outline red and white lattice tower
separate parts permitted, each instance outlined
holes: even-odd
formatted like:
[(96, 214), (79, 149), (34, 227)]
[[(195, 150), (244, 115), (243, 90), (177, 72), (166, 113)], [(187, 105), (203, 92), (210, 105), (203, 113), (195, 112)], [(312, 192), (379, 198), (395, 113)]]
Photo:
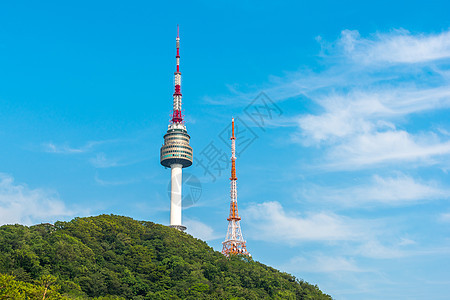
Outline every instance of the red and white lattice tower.
[(236, 183), (237, 179), (236, 174), (236, 168), (235, 163), (236, 159), (235, 152), (235, 142), (236, 138), (234, 134), (234, 117), (232, 120), (232, 127), (231, 148), (232, 152), (231, 163), (231, 190), (230, 195), (231, 199), (230, 204), (230, 213), (227, 219), (229, 221), (228, 226), (227, 234), (225, 240), (222, 244), (223, 244), (222, 254), (228, 257), (229, 256), (235, 254), (239, 254), (244, 255), (251, 256), (246, 248), (246, 243), (242, 235), (240, 224), (241, 219), (238, 214), (237, 197), (237, 188)]

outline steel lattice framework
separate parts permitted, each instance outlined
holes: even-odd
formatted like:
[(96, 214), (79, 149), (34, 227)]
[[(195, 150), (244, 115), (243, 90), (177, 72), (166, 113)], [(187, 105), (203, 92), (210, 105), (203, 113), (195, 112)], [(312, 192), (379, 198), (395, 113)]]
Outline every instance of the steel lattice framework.
[(237, 198), (237, 188), (236, 181), (237, 183), (235, 160), (236, 162), (235, 149), (235, 142), (236, 138), (234, 134), (234, 117), (232, 120), (232, 127), (231, 148), (232, 152), (231, 163), (231, 176), (230, 178), (231, 182), (230, 199), (231, 197), (230, 206), (230, 213), (227, 219), (229, 223), (228, 224), (227, 234), (225, 240), (222, 244), (223, 244), (222, 254), (229, 256), (233, 254), (240, 254), (244, 255), (251, 256), (246, 247), (246, 243), (243, 237), (242, 232), (240, 226), (240, 218), (238, 213)]

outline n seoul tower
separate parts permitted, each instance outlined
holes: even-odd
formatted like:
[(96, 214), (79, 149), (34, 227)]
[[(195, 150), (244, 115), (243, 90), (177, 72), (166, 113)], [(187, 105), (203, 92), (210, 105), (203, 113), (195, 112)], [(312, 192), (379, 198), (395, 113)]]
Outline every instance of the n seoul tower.
[(232, 152), (231, 161), (231, 175), (230, 179), (231, 183), (230, 198), (231, 198), (230, 205), (230, 213), (227, 219), (229, 223), (228, 224), (227, 234), (225, 240), (222, 244), (223, 244), (222, 254), (228, 257), (231, 255), (236, 254), (246, 255), (251, 257), (250, 253), (246, 250), (246, 243), (243, 237), (240, 226), (240, 218), (238, 213), (237, 198), (237, 187), (236, 183), (237, 179), (236, 174), (236, 168), (235, 163), (236, 159), (235, 152), (235, 142), (236, 138), (234, 134), (234, 118), (232, 118), (232, 127), (231, 148)]
[(176, 72), (174, 73), (175, 81), (175, 91), (173, 95), (173, 114), (167, 132), (164, 136), (164, 143), (160, 151), (160, 163), (165, 167), (171, 168), (171, 191), (170, 226), (179, 230), (183, 231), (187, 228), (182, 225), (182, 169), (192, 165), (193, 157), (193, 152), (192, 148), (189, 144), (190, 137), (187, 132), (183, 119), (182, 110), (181, 75), (179, 65), (180, 59), (179, 48), (180, 44), (179, 31), (178, 25), (177, 30), (176, 47), (177, 51), (176, 60)]

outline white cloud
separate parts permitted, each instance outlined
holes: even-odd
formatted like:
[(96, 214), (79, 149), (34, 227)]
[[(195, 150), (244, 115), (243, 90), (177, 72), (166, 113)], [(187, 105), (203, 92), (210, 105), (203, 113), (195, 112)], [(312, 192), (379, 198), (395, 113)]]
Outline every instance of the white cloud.
[[(450, 142), (444, 128), (434, 131), (435, 127), (431, 120), (421, 126), (424, 133), (418, 134), (412, 131), (417, 125), (409, 122), (408, 117), (426, 112), (450, 108), (450, 78), (446, 65), (450, 57), (450, 30), (437, 34), (412, 34), (405, 30), (395, 30), (389, 33), (375, 34), (366, 38), (361, 37), (357, 31), (344, 30), (340, 39), (328, 47), (328, 53), (323, 57), (329, 67), (318, 73), (305, 70), (287, 75), (285, 78), (275, 78), (264, 88), (272, 99), (281, 100), (293, 97), (300, 97), (299, 101), (310, 100), (318, 105), (319, 111), (298, 116), (297, 125), (300, 133), (293, 135), (293, 140), (307, 146), (325, 146), (325, 160), (321, 159), (326, 167), (332, 166), (340, 169), (355, 168), (368, 168), (375, 164), (418, 161), (429, 163), (435, 163), (442, 160), (440, 156), (450, 154)], [(293, 123), (278, 121), (282, 126)], [(424, 139), (423, 135), (432, 136), (429, 140)], [(289, 121), (293, 116), (287, 116)]]
[(361, 198), (365, 193), (367, 196), (367, 200), (386, 202), (392, 203), (393, 202), (399, 202), (445, 198), (450, 196), (449, 191), (439, 187), (433, 182), (422, 183), (415, 180), (409, 176), (401, 175), (394, 177), (388, 177), (384, 178), (380, 176), (376, 175), (373, 177), (374, 185), (356, 189), (356, 193)]
[(300, 216), (293, 213), (287, 213), (279, 202), (265, 202), (260, 204), (256, 204), (244, 210), (246, 221), (251, 231), (252, 238), (271, 242), (278, 241), (293, 243), (300, 241), (326, 241), (355, 240), (364, 235), (369, 228), (363, 228), (359, 222), (340, 216), (330, 213), (324, 213), (326, 212), (304, 215), (306, 216)]
[(312, 144), (311, 140), (319, 142), (334, 138), (341, 138), (349, 135), (362, 128), (354, 125), (362, 124), (366, 126), (371, 126), (362, 120), (356, 120), (349, 117), (349, 111), (340, 111), (335, 113), (328, 112), (322, 115), (317, 116), (313, 115), (309, 115), (299, 118), (299, 125), (307, 139), (298, 139), (306, 144)]
[(117, 139), (110, 139), (112, 140), (89, 141), (83, 145), (79, 147), (73, 147), (66, 144), (56, 144), (52, 142), (43, 143), (42, 145), (44, 153), (45, 152), (59, 154), (80, 154), (85, 153), (92, 152), (94, 148), (102, 145), (121, 142)]
[(95, 158), (91, 158), (90, 161), (93, 166), (97, 168), (106, 168), (118, 166), (118, 160), (116, 159), (107, 158), (105, 154), (106, 153), (100, 152), (102, 153), (98, 153)]
[(305, 198), (310, 201), (324, 201), (345, 206), (364, 206), (370, 203), (376, 203), (392, 205), (399, 205), (415, 203), (418, 201), (427, 201), (437, 199), (446, 199), (450, 197), (450, 190), (439, 186), (436, 182), (430, 181), (423, 181), (400, 173), (395, 176), (390, 176), (384, 177), (377, 175), (372, 176), (372, 179), (367, 183), (346, 188), (334, 188), (314, 185), (302, 190), (300, 197)]
[(425, 34), (414, 35), (405, 30), (396, 30), (389, 33), (380, 34), (375, 34), (369, 39), (361, 38), (358, 31), (354, 30), (343, 30), (339, 44), (342, 48), (345, 55), (350, 57), (355, 60), (366, 64), (370, 64), (382, 62), (395, 63), (418, 63), (447, 58), (450, 58), (450, 32), (446, 31), (438, 34), (423, 35)]
[(306, 272), (313, 273), (324, 273), (347, 272), (365, 272), (361, 268), (357, 266), (355, 260), (352, 258), (348, 258), (340, 256), (327, 256), (320, 254), (319, 255), (307, 256), (296, 256), (290, 259), (288, 263), (280, 267), (280, 269), (290, 272), (297, 272), (302, 273)]
[[(104, 140), (94, 141), (90, 141), (79, 147), (72, 147), (67, 144), (42, 143), (42, 147), (43, 151), (49, 153), (69, 155), (71, 154), (92, 155), (96, 155), (88, 159), (89, 163), (96, 168), (100, 169), (118, 167), (122, 167), (134, 164), (148, 159), (148, 153), (135, 146), (135, 144), (141, 145), (140, 136), (139, 138), (127, 140), (119, 139)], [(111, 144), (115, 144), (113, 148), (109, 147)], [(114, 154), (106, 154), (105, 152), (110, 153)], [(130, 151), (133, 152), (131, 156)]]
[(45, 143), (42, 145), (45, 152), (51, 153), (64, 154), (77, 154), (86, 152), (88, 148), (83, 147), (81, 148), (73, 148), (67, 145), (57, 145), (53, 143), (49, 142), (50, 143)]
[(416, 243), (415, 241), (407, 238), (402, 237), (400, 240), (401, 241), (397, 244), (400, 246), (402, 246), (415, 245)]
[(444, 109), (450, 107), (450, 85), (444, 87), (420, 90), (414, 89), (390, 89), (383, 91), (355, 91), (345, 94), (330, 94), (324, 95), (316, 101), (323, 109), (323, 113), (302, 115), (298, 117), (298, 126), (301, 134), (294, 135), (294, 141), (307, 146), (314, 145), (325, 145), (327, 157), (324, 164), (328, 167), (332, 166), (336, 168), (355, 168), (368, 167), (374, 164), (389, 162), (426, 160), (430, 162), (437, 156), (450, 154), (450, 141), (443, 128), (439, 128), (436, 132), (432, 131), (414, 135), (406, 130), (397, 130), (396, 121), (406, 115), (440, 108)]
[(408, 88), (403, 87), (369, 90), (354, 90), (344, 94), (332, 93), (319, 96), (315, 100), (324, 111), (320, 114), (310, 114), (298, 116), (298, 124), (307, 143), (311, 142), (321, 142), (336, 138), (344, 138), (357, 134), (373, 132), (382, 129), (388, 128), (395, 129), (393, 122), (397, 118), (408, 114), (441, 108), (446, 108), (450, 107), (450, 87), (446, 86), (442, 87), (425, 89), (418, 89), (414, 87)]
[(327, 166), (339, 168), (351, 169), (364, 167), (376, 164), (385, 163), (395, 163), (407, 161), (416, 161), (421, 160), (422, 162), (435, 163), (432, 159), (438, 156), (446, 155), (450, 154), (450, 141), (440, 141), (433, 138), (433, 134), (429, 132), (429, 137), (421, 137), (415, 136), (403, 130), (392, 131), (375, 132), (357, 135), (330, 150), (327, 157), (329, 162)]
[[(321, 99), (323, 95), (342, 92), (344, 96), (349, 95), (356, 91), (363, 92), (370, 90), (370, 94), (381, 92), (382, 96), (390, 98), (401, 98), (402, 102), (412, 102), (416, 99), (415, 95), (430, 98), (436, 95), (439, 99), (439, 94), (448, 96), (449, 90), (447, 82), (450, 78), (450, 73), (445, 64), (450, 58), (450, 30), (435, 35), (418, 34), (414, 35), (404, 30), (395, 30), (389, 33), (375, 34), (367, 38), (360, 37), (359, 32), (350, 30), (343, 30), (341, 38), (325, 47), (327, 51), (323, 58), (322, 64), (328, 67), (317, 74), (306, 67), (296, 72), (290, 72), (284, 77), (278, 77), (272, 76), (267, 84), (258, 88), (264, 90), (274, 101), (280, 101), (294, 97), (310, 98), (314, 101)], [(240, 102), (244, 104), (255, 97), (257, 92), (252, 91), (244, 92), (234, 88), (229, 91), (234, 95), (226, 101), (220, 100), (217, 104)], [(422, 101), (422, 105), (427, 105), (426, 101)], [(434, 100), (428, 105), (436, 104)]]
[[(320, 160), (325, 166), (340, 169), (369, 168), (376, 164), (385, 163), (393, 164), (400, 162), (443, 163), (442, 155), (450, 155), (450, 141), (445, 128), (440, 127), (430, 118), (424, 118), (419, 125), (410, 121), (414, 116), (439, 110), (444, 111), (450, 109), (450, 78), (447, 65), (450, 60), (450, 30), (437, 34), (412, 34), (404, 30), (395, 30), (389, 33), (375, 34), (363, 39), (357, 31), (344, 30), (340, 39), (327, 48), (328, 52), (323, 58), (329, 67), (318, 73), (303, 70), (272, 81), (265, 89), (271, 98), (281, 100), (297, 96), (301, 102), (307, 99), (318, 105), (315, 111), (297, 116), (298, 133), (292, 135), (293, 141), (306, 146), (324, 147), (325, 157)], [(277, 121), (278, 124), (292, 124), (292, 122)], [(293, 116), (286, 116), (290, 121)]]
[(355, 244), (351, 249), (346, 252), (353, 257), (364, 257), (374, 259), (396, 259), (408, 257), (427, 256), (431, 256), (445, 254), (449, 254), (449, 248), (445, 244), (428, 246), (417, 242), (409, 238), (404, 237), (396, 238), (386, 238), (381, 235), (379, 239), (375, 238), (363, 240), (360, 244)]
[(111, 142), (114, 142), (114, 140), (109, 140), (111, 141), (90, 141), (88, 142), (84, 145), (80, 147), (72, 147), (66, 144), (62, 144), (58, 145), (51, 142), (45, 143), (42, 144), (43, 148), (44, 151), (49, 153), (64, 154), (80, 154), (89, 152), (96, 146)]
[(442, 222), (450, 222), (450, 213), (443, 213), (439, 215), (439, 220)]
[(414, 252), (407, 252), (397, 245), (389, 247), (382, 245), (379, 241), (375, 240), (371, 240), (364, 243), (356, 248), (355, 254), (365, 257), (373, 258), (378, 259), (388, 259), (399, 258), (414, 254)]
[(132, 165), (149, 159), (144, 155), (137, 155), (136, 153), (132, 154), (127, 153), (125, 154), (121, 153), (113, 157), (108, 156), (103, 152), (98, 152), (95, 157), (89, 159), (89, 162), (96, 168), (103, 169), (107, 168), (120, 167), (124, 167)]
[(0, 220), (1, 224), (13, 224), (17, 223), (29, 225), (41, 222), (50, 222), (60, 217), (73, 216), (74, 212), (68, 209), (55, 192), (48, 191), (43, 189), (31, 189), (23, 184), (16, 184), (11, 176), (4, 174), (0, 174)]
[(126, 185), (136, 183), (143, 180), (141, 177), (140, 179), (136, 178), (121, 179), (109, 180), (101, 179), (97, 173), (94, 178), (95, 182), (100, 185), (103, 186), (111, 186)]
[[(332, 272), (336, 271), (365, 272), (354, 264), (353, 258), (364, 257), (379, 259), (388, 259), (419, 255), (428, 255), (436, 250), (418, 250), (416, 241), (404, 236), (398, 237), (400, 232), (393, 234), (396, 230), (392, 225), (392, 220), (384, 219), (353, 219), (330, 213), (315, 213), (302, 216), (293, 211), (288, 212), (277, 202), (266, 202), (261, 204), (256, 204), (243, 211), (248, 229), (247, 234), (255, 240), (261, 240), (273, 243), (294, 245), (299, 242), (320, 242), (330, 245), (335, 250), (339, 250), (334, 259), (320, 255), (316, 255), (305, 257), (299, 256), (295, 258), (297, 262), (310, 272)], [(345, 257), (339, 254), (345, 253)]]
[(216, 234), (214, 231), (212, 227), (208, 225), (197, 220), (187, 219), (185, 219), (184, 223), (187, 228), (187, 233), (191, 234), (191, 235), (204, 241), (208, 241), (215, 240), (224, 236)]

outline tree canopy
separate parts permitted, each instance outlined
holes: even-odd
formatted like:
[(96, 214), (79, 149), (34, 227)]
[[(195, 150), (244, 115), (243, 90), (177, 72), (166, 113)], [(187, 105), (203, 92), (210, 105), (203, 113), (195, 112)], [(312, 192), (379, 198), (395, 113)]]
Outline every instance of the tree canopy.
[(42, 224), (29, 227), (20, 225), (7, 225), (0, 227), (0, 299), (255, 299), (331, 299), (331, 297), (321, 292), (318, 287), (243, 256), (224, 257), (220, 252), (215, 251), (204, 242), (180, 231), (150, 222), (133, 220), (132, 218), (114, 215), (101, 215), (96, 217), (76, 218), (69, 222), (57, 222), (53, 225), (49, 224)]

